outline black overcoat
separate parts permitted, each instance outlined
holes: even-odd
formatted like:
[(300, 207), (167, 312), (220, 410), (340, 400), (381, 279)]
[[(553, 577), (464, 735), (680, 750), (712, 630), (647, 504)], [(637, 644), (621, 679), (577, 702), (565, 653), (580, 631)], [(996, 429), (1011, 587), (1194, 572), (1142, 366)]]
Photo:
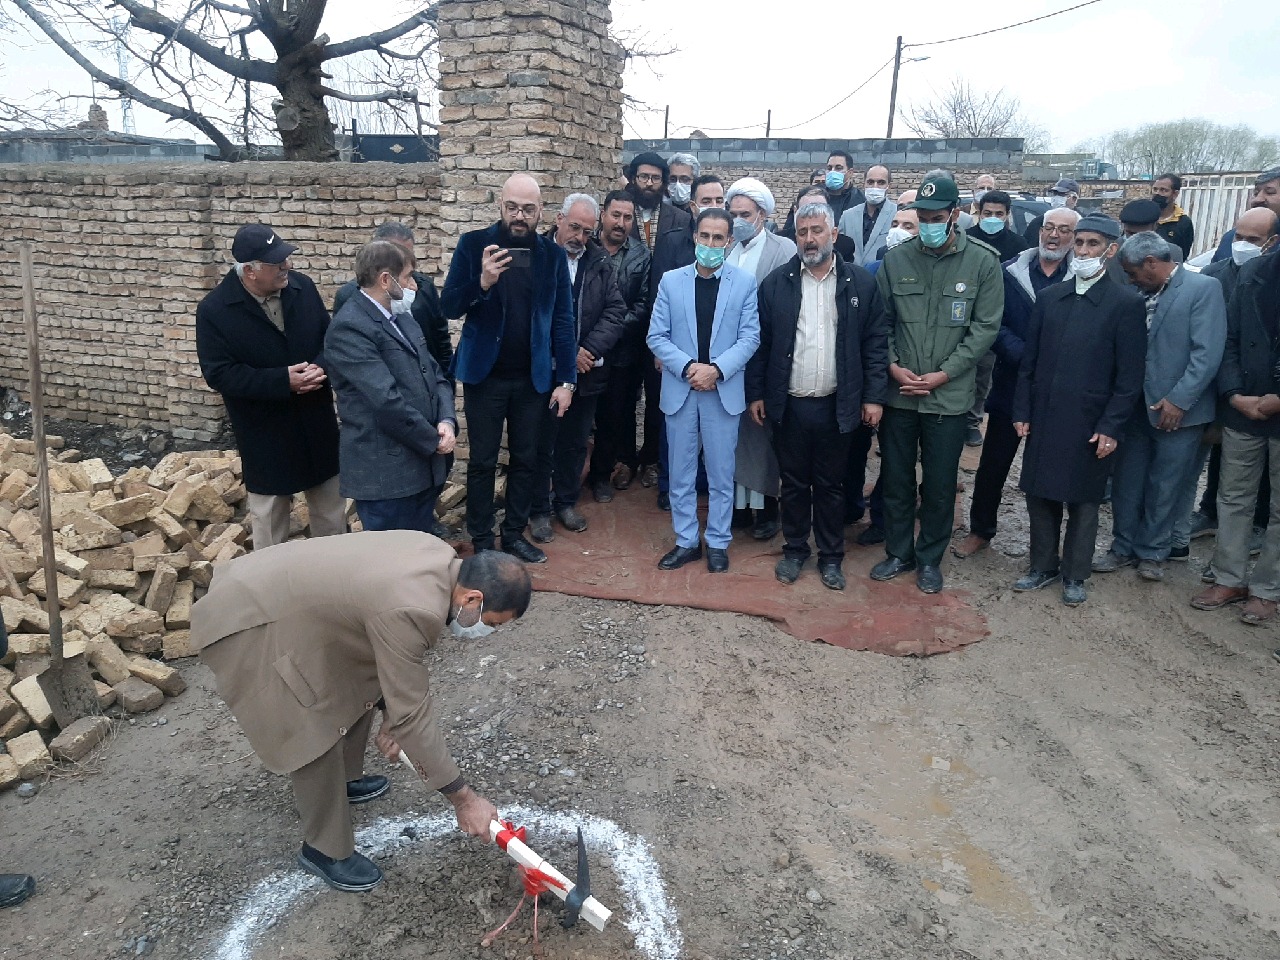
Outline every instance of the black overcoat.
[(1020, 489), (1034, 496), (1067, 503), (1101, 503), (1116, 454), (1098, 460), (1096, 445), (1088, 442), (1096, 432), (1123, 443), (1123, 428), (1141, 401), (1147, 338), (1144, 301), (1137, 292), (1105, 276), (1083, 294), (1077, 294), (1074, 280), (1053, 284), (1039, 293), (1032, 312), (1013, 405), (1013, 421), (1031, 424), (1023, 456)]
[(197, 354), (207, 384), (222, 395), (242, 460), (244, 483), (251, 493), (287, 496), (323, 483), (338, 474), (338, 429), (332, 392), (328, 384), (304, 395), (290, 391), (287, 366), (309, 361), (325, 368), (323, 347), (330, 317), (311, 279), (293, 270), (281, 295), (285, 332), (277, 329), (256, 299), (247, 291), (233, 269), (198, 305), (196, 318)]

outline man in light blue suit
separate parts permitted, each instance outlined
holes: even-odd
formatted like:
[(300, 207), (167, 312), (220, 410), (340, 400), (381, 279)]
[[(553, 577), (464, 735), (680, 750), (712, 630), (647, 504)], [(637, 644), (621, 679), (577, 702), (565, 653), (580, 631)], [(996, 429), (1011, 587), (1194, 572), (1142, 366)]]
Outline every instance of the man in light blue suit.
[(1169, 244), (1152, 231), (1132, 235), (1119, 250), (1120, 263), (1133, 286), (1146, 296), (1148, 336), (1145, 367), (1143, 400), (1134, 411), (1119, 442), (1113, 485), (1114, 540), (1110, 550), (1093, 561), (1093, 572), (1106, 573), (1135, 564), (1145, 580), (1162, 581), (1164, 562), (1169, 558), (1180, 491), (1198, 465), (1197, 452), (1206, 426), (1216, 419), (1215, 379), (1223, 356), (1227, 332), (1226, 307), (1218, 279), (1189, 271), (1174, 261)]
[(695, 263), (663, 274), (652, 313), (647, 343), (662, 368), (661, 408), (666, 417), (670, 475), (670, 496), (676, 546), (659, 561), (659, 568), (672, 571), (703, 556), (697, 513), (696, 477), (700, 450), (705, 463), (709, 489), (709, 504), (706, 534), (708, 568), (712, 573), (727, 571), (734, 489), (735, 454), (741, 414), (745, 411), (745, 368), (760, 343), (755, 278), (748, 272), (723, 263), (732, 235), (732, 217), (722, 208), (711, 208), (700, 214), (695, 225)]

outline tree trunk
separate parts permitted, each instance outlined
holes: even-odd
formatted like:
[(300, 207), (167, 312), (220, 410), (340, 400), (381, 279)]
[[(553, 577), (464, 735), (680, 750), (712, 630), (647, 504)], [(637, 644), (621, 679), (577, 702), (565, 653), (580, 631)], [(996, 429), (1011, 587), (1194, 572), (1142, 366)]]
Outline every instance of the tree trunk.
[(276, 86), (282, 98), (273, 105), (286, 159), (292, 160), (328, 162), (337, 159), (332, 123), (322, 89), (322, 46), (308, 44), (296, 52), (278, 59)]

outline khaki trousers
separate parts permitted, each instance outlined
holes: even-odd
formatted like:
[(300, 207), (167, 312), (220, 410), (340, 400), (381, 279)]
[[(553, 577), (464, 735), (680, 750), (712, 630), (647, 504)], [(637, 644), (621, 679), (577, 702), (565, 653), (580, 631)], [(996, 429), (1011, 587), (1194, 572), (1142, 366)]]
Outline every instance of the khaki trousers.
[[(257, 494), (250, 492), (248, 498), (254, 549), (261, 549), (289, 540), (291, 511), (293, 496)], [(339, 491), (339, 477), (336, 475), (323, 483), (302, 492), (307, 500), (310, 522), (311, 536), (326, 536), (346, 533), (346, 503)]]
[(290, 774), (295, 796), (295, 801), (302, 823), (305, 842), (321, 853), (336, 860), (347, 859), (354, 851), (354, 833), (346, 793), (346, 782), (358, 779), (363, 775), (365, 751), (368, 743), (374, 712), (370, 709), (350, 728), (344, 738), (315, 760)]

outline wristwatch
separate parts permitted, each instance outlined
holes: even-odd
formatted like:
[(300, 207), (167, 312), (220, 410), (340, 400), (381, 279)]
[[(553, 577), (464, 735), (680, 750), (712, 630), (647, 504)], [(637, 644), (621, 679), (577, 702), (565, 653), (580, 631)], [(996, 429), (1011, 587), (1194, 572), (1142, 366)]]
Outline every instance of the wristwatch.
[(571, 393), (576, 391), (576, 384), (569, 382), (563, 382), (558, 385), (560, 388), (569, 390)]

